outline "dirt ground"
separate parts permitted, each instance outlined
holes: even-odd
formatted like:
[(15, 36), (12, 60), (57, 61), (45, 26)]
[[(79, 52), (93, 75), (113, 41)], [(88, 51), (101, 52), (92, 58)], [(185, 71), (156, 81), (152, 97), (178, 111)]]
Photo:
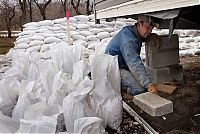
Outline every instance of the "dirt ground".
[[(153, 117), (149, 115), (133, 104), (133, 102), (129, 99), (124, 98), (125, 102), (129, 105), (148, 123), (158, 132), (161, 134), (200, 134), (200, 57), (186, 57), (180, 59), (180, 63), (183, 65), (184, 73), (183, 71), (184, 76), (184, 80), (178, 85), (176, 90), (171, 95), (163, 93), (159, 93), (160, 96), (172, 101), (173, 103), (173, 113), (168, 114), (160, 117)], [(121, 130), (118, 132), (114, 132), (116, 133), (127, 134), (147, 134), (147, 132), (132, 118), (125, 112), (124, 111), (123, 120), (121, 124)]]

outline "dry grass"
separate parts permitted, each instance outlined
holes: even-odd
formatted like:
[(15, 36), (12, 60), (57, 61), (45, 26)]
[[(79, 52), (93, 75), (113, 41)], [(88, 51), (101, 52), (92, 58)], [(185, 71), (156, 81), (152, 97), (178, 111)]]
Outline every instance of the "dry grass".
[(17, 39), (13, 37), (14, 38), (0, 37), (0, 54), (6, 54), (9, 50), (9, 49), (14, 47), (14, 41)]

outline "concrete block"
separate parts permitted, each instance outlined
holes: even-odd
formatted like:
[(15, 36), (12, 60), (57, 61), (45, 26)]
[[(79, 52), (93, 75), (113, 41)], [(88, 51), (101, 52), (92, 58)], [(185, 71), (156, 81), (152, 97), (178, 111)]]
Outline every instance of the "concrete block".
[(178, 81), (182, 81), (183, 79), (183, 69), (182, 65), (178, 64), (174, 65), (169, 66), (156, 69), (150, 68), (151, 67), (146, 67), (148, 73), (152, 75), (150, 76), (152, 76), (155, 83), (170, 82), (175, 80)]
[(171, 36), (171, 40), (169, 40), (169, 35), (160, 35), (159, 37), (160, 41), (160, 45), (158, 46), (154, 44), (156, 42), (152, 41), (149, 41), (145, 43), (146, 59), (146, 65), (149, 67), (153, 68), (153, 69), (167, 66), (177, 64), (179, 63), (179, 46), (178, 35), (175, 34)]
[(148, 92), (144, 93), (134, 96), (133, 103), (134, 101), (134, 104), (141, 108), (141, 109), (147, 113), (152, 116), (160, 116), (173, 112), (173, 104), (172, 102), (161, 97)]

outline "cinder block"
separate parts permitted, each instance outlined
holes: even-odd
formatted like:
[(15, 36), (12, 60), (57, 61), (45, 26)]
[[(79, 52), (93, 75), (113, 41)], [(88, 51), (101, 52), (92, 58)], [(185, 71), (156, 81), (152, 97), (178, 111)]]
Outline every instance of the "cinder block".
[(141, 109), (147, 113), (152, 116), (160, 116), (173, 112), (173, 104), (172, 102), (161, 97), (148, 92), (144, 93), (134, 96), (133, 103), (134, 101), (134, 104), (141, 108)]
[(146, 65), (154, 69), (171, 65), (178, 64), (179, 62), (179, 46), (178, 35), (175, 34), (171, 36), (171, 40), (169, 40), (169, 35), (160, 35), (159, 37), (160, 41), (160, 45), (158, 46), (157, 47), (154, 43), (154, 41), (149, 41), (145, 43), (146, 59)]
[(169, 82), (172, 81), (176, 80), (177, 81), (182, 81), (183, 79), (183, 69), (182, 65), (178, 64), (174, 65), (169, 66), (156, 69), (150, 68), (151, 67), (146, 67), (148, 73), (152, 75), (150, 76), (152, 76), (155, 83)]

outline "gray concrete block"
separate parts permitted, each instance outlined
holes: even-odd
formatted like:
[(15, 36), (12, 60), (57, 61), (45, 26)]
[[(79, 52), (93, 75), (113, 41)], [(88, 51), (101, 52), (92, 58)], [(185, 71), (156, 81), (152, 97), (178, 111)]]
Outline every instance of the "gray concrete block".
[(178, 64), (177, 65), (173, 65), (169, 66), (156, 69), (150, 68), (151, 67), (146, 67), (148, 73), (152, 75), (150, 76), (152, 76), (155, 83), (168, 82), (176, 80), (177, 81), (182, 81), (183, 79), (183, 69), (182, 65)]
[(144, 93), (134, 96), (133, 103), (134, 101), (134, 104), (141, 108), (141, 109), (147, 113), (152, 116), (160, 116), (173, 112), (173, 104), (172, 102), (161, 97), (148, 92)]
[(153, 68), (153, 69), (167, 66), (177, 64), (179, 63), (179, 46), (178, 35), (175, 34), (171, 36), (171, 40), (169, 40), (169, 35), (160, 35), (159, 37), (160, 41), (160, 45), (158, 46), (154, 44), (156, 42), (152, 40), (146, 42), (145, 48), (146, 54), (146, 65), (149, 67)]

